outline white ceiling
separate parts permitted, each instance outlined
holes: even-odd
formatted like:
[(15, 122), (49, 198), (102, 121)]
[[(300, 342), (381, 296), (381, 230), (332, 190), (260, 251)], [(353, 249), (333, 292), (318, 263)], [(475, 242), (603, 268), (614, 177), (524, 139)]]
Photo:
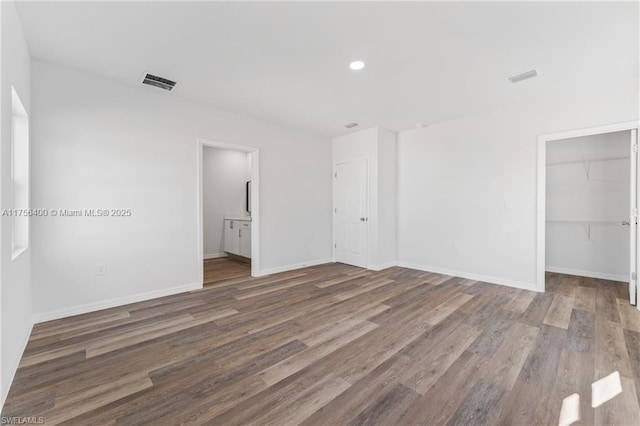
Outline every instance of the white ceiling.
[[(329, 3), (93, 2), (27, 2), (17, 5), (33, 58), (69, 66), (135, 85), (145, 71), (181, 81), (171, 96), (183, 96), (225, 109), (332, 136), (349, 132), (341, 125), (355, 121), (366, 127), (376, 124), (396, 130), (411, 128), (418, 122), (428, 124), (538, 99), (565, 91), (573, 93), (617, 80), (638, 77), (638, 3), (567, 3), (435, 3), (393, 3), (333, 2)], [(540, 77), (517, 84), (508, 83), (504, 77), (534, 68), (540, 69)], [(367, 62), (364, 71), (351, 71), (347, 64), (356, 58)]]

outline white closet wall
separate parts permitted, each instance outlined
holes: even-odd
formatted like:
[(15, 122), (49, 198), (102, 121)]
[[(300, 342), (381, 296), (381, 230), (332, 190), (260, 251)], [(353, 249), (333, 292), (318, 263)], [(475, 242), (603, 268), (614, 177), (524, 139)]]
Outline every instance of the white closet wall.
[(548, 142), (547, 149), (546, 269), (550, 271), (622, 281), (626, 281), (629, 268), (629, 227), (621, 224), (629, 218), (630, 158), (630, 135), (628, 131)]

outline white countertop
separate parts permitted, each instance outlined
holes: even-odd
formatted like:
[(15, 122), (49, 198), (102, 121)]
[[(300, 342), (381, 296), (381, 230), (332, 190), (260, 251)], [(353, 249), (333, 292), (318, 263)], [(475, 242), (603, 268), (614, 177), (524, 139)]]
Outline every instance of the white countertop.
[(247, 221), (251, 221), (251, 217), (250, 216), (242, 215), (225, 215), (224, 218), (226, 220), (230, 220)]

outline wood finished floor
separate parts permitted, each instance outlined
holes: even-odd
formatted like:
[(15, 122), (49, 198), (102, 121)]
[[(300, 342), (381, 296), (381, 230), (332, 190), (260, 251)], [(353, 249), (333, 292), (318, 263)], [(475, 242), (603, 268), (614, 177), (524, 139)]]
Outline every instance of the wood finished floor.
[[(85, 425), (182, 424), (238, 425), (243, 424), (305, 425), (366, 424), (393, 425), (402, 424), (496, 424), (557, 425), (564, 397), (579, 394), (580, 424), (639, 425), (640, 414), (640, 313), (628, 305), (625, 284), (549, 274), (547, 293), (541, 294), (458, 278), (400, 268), (373, 272), (339, 264), (329, 264), (257, 279), (244, 277), (219, 283), (214, 287), (43, 324), (35, 327), (3, 411), (3, 416), (42, 416), (47, 424)], [(618, 371), (622, 392), (595, 409), (591, 408), (592, 382)]]
[(250, 277), (251, 273), (251, 264), (247, 262), (229, 257), (222, 257), (224, 258), (209, 259), (204, 261), (203, 270), (203, 282), (204, 286), (214, 286), (219, 283), (230, 280), (246, 277)]

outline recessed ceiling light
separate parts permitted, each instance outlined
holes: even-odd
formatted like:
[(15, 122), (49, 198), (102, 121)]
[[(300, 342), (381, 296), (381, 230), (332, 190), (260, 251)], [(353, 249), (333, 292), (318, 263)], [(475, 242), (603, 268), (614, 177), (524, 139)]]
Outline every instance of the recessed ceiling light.
[(362, 61), (361, 61), (357, 60), (359, 61), (354, 61), (349, 64), (350, 69), (353, 70), (361, 70), (365, 67), (365, 63)]
[(515, 83), (538, 76), (538, 72), (534, 69), (520, 74), (508, 77), (508, 79), (511, 83)]

